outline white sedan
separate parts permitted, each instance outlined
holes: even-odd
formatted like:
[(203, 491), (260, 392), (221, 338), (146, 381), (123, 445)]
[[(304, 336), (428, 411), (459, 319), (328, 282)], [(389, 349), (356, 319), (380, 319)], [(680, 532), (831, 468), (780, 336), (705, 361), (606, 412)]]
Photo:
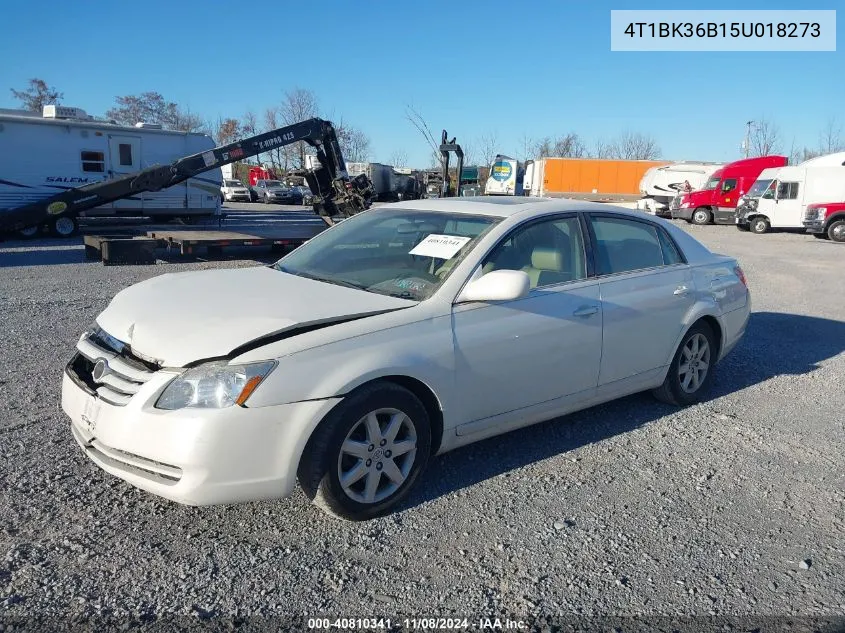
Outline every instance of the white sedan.
[(163, 274), (120, 291), (81, 338), (63, 376), (62, 404), (77, 442), (98, 466), (142, 489), (183, 504), (202, 505), (286, 497), (298, 482), (310, 498), (332, 514), (357, 521), (390, 512), (407, 494), (430, 457), (476, 441), (640, 391), (651, 390), (663, 401), (685, 406), (707, 397), (716, 365), (743, 337), (750, 310), (749, 291), (737, 260), (713, 253), (671, 222), (608, 205), (510, 196), (407, 201), (374, 208), (336, 224), (269, 267)]

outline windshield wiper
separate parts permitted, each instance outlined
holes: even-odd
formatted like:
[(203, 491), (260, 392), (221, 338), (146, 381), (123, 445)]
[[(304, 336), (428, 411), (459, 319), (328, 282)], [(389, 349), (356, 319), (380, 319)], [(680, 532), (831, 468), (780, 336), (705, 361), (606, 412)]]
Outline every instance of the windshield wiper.
[(292, 271), (280, 265), (274, 267), (281, 272), (314, 280), (359, 290), (367, 290), (367, 286), (340, 279), (323, 277), (302, 271)]

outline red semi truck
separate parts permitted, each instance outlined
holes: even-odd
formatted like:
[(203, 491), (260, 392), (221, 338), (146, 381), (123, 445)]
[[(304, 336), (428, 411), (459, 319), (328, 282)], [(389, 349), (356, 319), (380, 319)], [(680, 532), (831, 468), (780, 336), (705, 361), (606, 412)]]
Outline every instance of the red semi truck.
[(674, 199), (670, 208), (672, 218), (684, 219), (695, 224), (735, 224), (735, 213), (738, 201), (749, 189), (764, 169), (785, 166), (789, 160), (784, 156), (773, 155), (736, 161), (726, 165), (712, 174), (702, 189), (679, 195)]

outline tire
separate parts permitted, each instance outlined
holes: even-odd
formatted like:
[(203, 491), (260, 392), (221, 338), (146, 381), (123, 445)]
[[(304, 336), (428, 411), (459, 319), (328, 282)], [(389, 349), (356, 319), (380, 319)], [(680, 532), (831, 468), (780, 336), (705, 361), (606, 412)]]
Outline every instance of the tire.
[(691, 217), (691, 223), (698, 225), (706, 225), (711, 223), (712, 219), (712, 214), (709, 209), (703, 207), (695, 209)]
[[(360, 388), (347, 397), (326, 416), (309, 440), (298, 468), (298, 478), (305, 495), (327, 513), (340, 518), (355, 521), (367, 520), (390, 513), (406, 496), (429, 459), (431, 447), (431, 427), (426, 409), (416, 396), (406, 389), (390, 382), (374, 382)], [(399, 425), (395, 443), (381, 434), (387, 432), (391, 422)], [(357, 472), (358, 476), (344, 488), (340, 475)], [(375, 413), (379, 428), (373, 432), (370, 416)], [(342, 451), (343, 445), (355, 445), (356, 453)], [(401, 445), (404, 452), (396, 456), (396, 447)], [(398, 482), (388, 475), (388, 470), (397, 478)]]
[(50, 224), (50, 233), (56, 237), (66, 238), (71, 237), (77, 234), (79, 226), (77, 218), (67, 215), (54, 218)]
[(32, 239), (36, 237), (40, 234), (41, 230), (41, 226), (33, 226), (17, 231), (18, 236), (24, 239)]
[(749, 227), (751, 232), (757, 234), (763, 234), (768, 232), (770, 228), (770, 223), (767, 217), (761, 216), (757, 216), (750, 221)]
[[(718, 353), (716, 339), (710, 326), (705, 321), (699, 321), (690, 328), (682, 340), (669, 367), (664, 383), (652, 392), (657, 399), (668, 404), (679, 406), (688, 406), (699, 402), (709, 389), (713, 381), (715, 364)], [(690, 355), (694, 356), (695, 360), (706, 364), (703, 374), (700, 366), (692, 370), (693, 378), (688, 380), (691, 371), (683, 371), (685, 362)]]
[(833, 241), (841, 243), (845, 241), (845, 219), (839, 219), (830, 224), (827, 230), (827, 236)]

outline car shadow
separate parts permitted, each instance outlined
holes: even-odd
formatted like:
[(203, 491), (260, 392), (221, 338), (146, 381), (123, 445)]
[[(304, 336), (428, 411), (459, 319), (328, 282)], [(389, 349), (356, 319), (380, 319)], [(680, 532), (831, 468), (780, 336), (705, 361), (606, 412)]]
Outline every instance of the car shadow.
[[(648, 393), (640, 393), (468, 445), (432, 459), (403, 506), (403, 510), (430, 501), (525, 466), (633, 430), (674, 412), (677, 408), (658, 402)], [(705, 402), (757, 385), (776, 376), (806, 374), (818, 367), (819, 363), (845, 351), (845, 322), (801, 315), (757, 311), (751, 315), (746, 333), (739, 345), (719, 365), (712, 389)]]

